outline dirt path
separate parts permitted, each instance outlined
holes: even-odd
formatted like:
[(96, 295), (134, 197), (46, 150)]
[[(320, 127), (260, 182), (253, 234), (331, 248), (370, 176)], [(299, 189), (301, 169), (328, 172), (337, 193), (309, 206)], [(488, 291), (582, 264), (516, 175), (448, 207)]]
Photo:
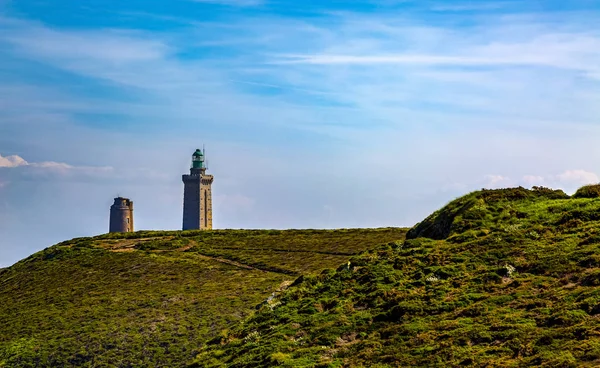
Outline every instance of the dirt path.
[[(279, 272), (276, 270), (272, 270), (259, 268), (236, 261), (219, 257), (204, 254), (198, 251), (193, 253), (194, 255), (205, 260), (210, 260), (229, 265), (249, 270), (252, 270), (264, 272), (269, 272), (283, 274), (288, 274), (285, 272)], [(137, 244), (141, 241), (153, 239), (151, 238), (143, 238), (141, 239), (130, 239), (111, 245), (112, 246), (106, 250), (113, 252), (131, 252), (136, 251), (135, 246)], [(151, 253), (184, 252), (199, 244), (195, 241), (190, 239), (189, 245), (175, 249), (170, 249), (152, 250)]]
[(211, 260), (226, 264), (232, 265), (241, 268), (251, 270), (255, 270), (265, 272), (271, 272), (273, 271), (268, 271), (256, 268), (248, 265), (233, 261), (221, 258), (210, 256), (205, 255), (203, 254), (197, 253), (197, 256), (204, 259)]

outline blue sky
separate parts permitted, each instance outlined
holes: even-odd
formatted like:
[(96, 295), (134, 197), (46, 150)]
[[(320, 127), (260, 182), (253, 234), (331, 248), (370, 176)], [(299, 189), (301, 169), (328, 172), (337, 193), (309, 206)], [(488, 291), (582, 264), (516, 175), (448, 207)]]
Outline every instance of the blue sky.
[(206, 144), (210, 170), (214, 175), (214, 225), (218, 228), (313, 228), (410, 226), (453, 198), (482, 187), (547, 185), (571, 192), (583, 184), (598, 182), (600, 149), (600, 3), (596, 0), (483, 1), (339, 0), (308, 2), (281, 0), (182, 0), (162, 1), (0, 0), (0, 267), (7, 266), (40, 249), (69, 238), (107, 232), (109, 207), (117, 194), (134, 200), (137, 229), (180, 229), (183, 193), (181, 175), (187, 171), (193, 149)]

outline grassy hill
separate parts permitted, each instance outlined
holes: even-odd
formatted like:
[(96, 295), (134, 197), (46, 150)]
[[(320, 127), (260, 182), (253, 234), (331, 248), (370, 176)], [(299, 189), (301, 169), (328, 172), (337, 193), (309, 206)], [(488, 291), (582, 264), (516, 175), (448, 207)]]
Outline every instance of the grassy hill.
[(561, 191), (539, 188), (528, 190), (523, 188), (479, 191), (453, 201), (410, 230), (405, 241), (392, 242), (355, 257), (335, 270), (327, 270), (317, 275), (299, 277), (289, 288), (278, 293), (242, 323), (212, 339), (197, 357), (195, 367), (455, 367), (460, 366), (483, 367), (600, 367), (600, 209), (599, 186), (584, 187), (571, 198)]
[(49, 248), (0, 271), (0, 367), (84, 366), (89, 367), (374, 367), (449, 367), (460, 366), (485, 367), (600, 367), (600, 185), (580, 189), (573, 197), (547, 188), (487, 190), (472, 193), (451, 202), (408, 231), (403, 229), (171, 232), (142, 232), (75, 239)]
[(139, 232), (128, 234), (108, 234), (92, 238), (80, 238), (58, 244), (33, 255), (9, 268), (0, 269), (0, 367), (46, 367), (53, 366), (116, 367), (179, 367), (193, 359), (207, 340), (218, 335), (222, 330), (237, 323), (275, 291), (284, 287), (301, 275), (338, 267), (352, 256), (381, 244), (404, 238), (405, 229), (385, 229), (257, 231), (233, 231)]

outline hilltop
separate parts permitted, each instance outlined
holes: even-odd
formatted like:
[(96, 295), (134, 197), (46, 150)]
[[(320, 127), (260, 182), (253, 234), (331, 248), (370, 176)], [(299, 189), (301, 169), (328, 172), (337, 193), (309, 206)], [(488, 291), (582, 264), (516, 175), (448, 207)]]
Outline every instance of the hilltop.
[(301, 275), (314, 273), (346, 263), (350, 257), (383, 243), (403, 239), (407, 229), (384, 228), (380, 229), (315, 230), (243, 230), (113, 233), (90, 238), (78, 238), (52, 246), (0, 271), (0, 367), (39, 367), (62, 366), (111, 367), (177, 367), (191, 361), (208, 339), (216, 337), (224, 329), (235, 325), (275, 291), (284, 288)]
[(563, 192), (540, 187), (477, 191), (456, 199), (424, 220), (408, 232), (406, 240), (391, 242), (352, 258), (335, 270), (325, 270), (319, 274), (299, 277), (290, 287), (276, 294), (242, 323), (212, 339), (196, 359), (195, 367), (448, 367), (452, 366), (499, 367), (539, 366), (546, 367), (596, 367), (600, 363), (600, 185), (581, 188), (572, 198)]

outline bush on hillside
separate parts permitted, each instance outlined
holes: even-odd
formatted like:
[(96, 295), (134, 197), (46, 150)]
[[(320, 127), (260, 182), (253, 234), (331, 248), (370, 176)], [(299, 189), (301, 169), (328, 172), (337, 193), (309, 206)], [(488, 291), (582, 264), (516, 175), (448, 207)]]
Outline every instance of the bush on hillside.
[(533, 186), (531, 191), (536, 195), (547, 199), (566, 199), (571, 198), (562, 190), (556, 190), (549, 188), (541, 186)]
[(579, 188), (573, 196), (573, 198), (599, 198), (600, 196), (600, 184), (593, 184), (591, 185), (587, 185), (580, 188)]
[[(564, 191), (541, 187), (534, 187), (530, 190), (522, 187), (515, 188), (497, 189), (490, 190), (484, 189), (468, 194), (453, 201), (431, 215), (411, 229), (407, 234), (406, 239), (412, 239), (422, 237), (438, 240), (448, 239), (455, 230), (462, 232), (474, 228), (482, 227), (487, 217), (491, 216), (493, 212), (500, 210), (504, 207), (502, 203), (526, 200), (549, 199), (568, 199), (569, 197)], [(509, 214), (517, 218), (523, 215), (514, 211)]]

